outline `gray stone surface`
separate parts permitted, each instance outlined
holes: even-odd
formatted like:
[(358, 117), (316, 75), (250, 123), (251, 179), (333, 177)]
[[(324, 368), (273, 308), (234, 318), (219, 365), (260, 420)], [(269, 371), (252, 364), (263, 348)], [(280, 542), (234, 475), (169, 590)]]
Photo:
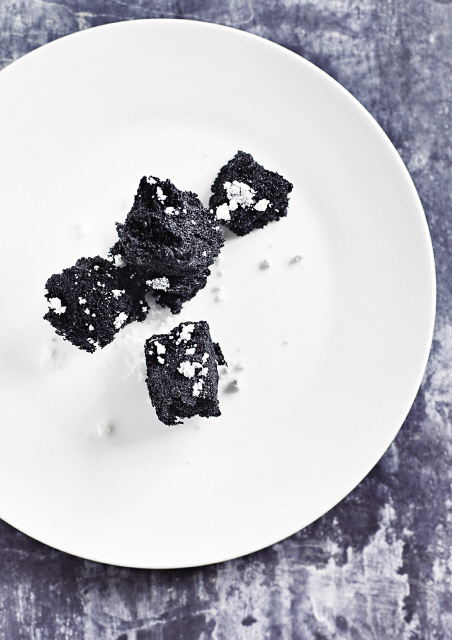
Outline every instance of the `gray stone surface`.
[(398, 437), (375, 469), (342, 503), (308, 528), (270, 548), (238, 560), (198, 569), (162, 571), (130, 570), (88, 562), (48, 548), (0, 522), (0, 640), (64, 640), (234, 640), (238, 639), (325, 640), (430, 640), (452, 639), (452, 470), (451, 422), (452, 392), (452, 147), (451, 142), (452, 72), (452, 0), (185, 0), (137, 0), (128, 3), (115, 0), (0, 0), (0, 66), (4, 66), (46, 42), (81, 29), (117, 20), (164, 17), (197, 19), (226, 24), (267, 37), (306, 57), (334, 77), (358, 98), (384, 128), (408, 166), (422, 200), (432, 234), (438, 274), (438, 312), (433, 349), (421, 390)]

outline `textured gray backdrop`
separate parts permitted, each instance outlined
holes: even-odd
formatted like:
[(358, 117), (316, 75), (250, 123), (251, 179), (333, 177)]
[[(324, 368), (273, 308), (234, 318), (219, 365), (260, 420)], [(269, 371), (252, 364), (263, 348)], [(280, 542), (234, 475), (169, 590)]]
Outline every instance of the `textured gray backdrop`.
[(48, 41), (79, 30), (118, 20), (165, 17), (198, 19), (233, 26), (271, 39), (309, 59), (339, 81), (370, 111), (390, 137), (410, 171), (424, 205), (433, 240), (438, 276), (438, 311), (433, 349), (420, 393), (398, 437), (376, 468), (341, 504), (311, 526), (279, 544), (245, 558), (199, 569), (162, 571), (132, 570), (101, 565), (76, 558), (43, 546), (0, 521), (0, 640), (234, 640), (238, 639), (325, 640), (431, 640), (452, 639), (452, 492), (451, 488), (452, 310), (452, 172), (451, 121), (452, 93), (452, 0), (155, 0), (53, 0), (0, 0), (0, 68)]

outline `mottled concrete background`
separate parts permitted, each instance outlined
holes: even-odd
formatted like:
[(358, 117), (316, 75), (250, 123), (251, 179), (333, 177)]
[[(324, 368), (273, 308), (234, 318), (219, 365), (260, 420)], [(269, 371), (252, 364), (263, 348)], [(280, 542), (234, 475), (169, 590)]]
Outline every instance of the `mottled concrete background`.
[(438, 276), (438, 316), (433, 350), (420, 393), (398, 437), (380, 463), (349, 497), (311, 527), (268, 549), (242, 559), (200, 569), (161, 571), (129, 570), (84, 561), (46, 547), (0, 522), (0, 640), (66, 640), (199, 640), (274, 639), (289, 640), (452, 639), (452, 467), (451, 425), (452, 389), (452, 150), (450, 137), (452, 96), (452, 0), (137, 0), (126, 2), (115, 0), (0, 0), (0, 66), (4, 66), (35, 48), (61, 36), (96, 25), (120, 20), (167, 17), (197, 19), (230, 25), (269, 38), (308, 58), (344, 85), (371, 112), (390, 137), (411, 172), (426, 211), (434, 243)]

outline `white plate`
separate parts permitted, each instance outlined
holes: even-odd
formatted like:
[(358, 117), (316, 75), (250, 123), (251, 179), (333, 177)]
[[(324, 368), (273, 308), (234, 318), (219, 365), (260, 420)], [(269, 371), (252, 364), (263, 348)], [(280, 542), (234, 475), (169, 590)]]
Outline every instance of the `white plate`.
[[(58, 549), (101, 562), (145, 568), (183, 567), (222, 561), (263, 548), (305, 527), (340, 501), (374, 466), (398, 431), (416, 395), (428, 357), (434, 321), (435, 283), (431, 242), (420, 202), (405, 167), (381, 129), (357, 101), (326, 74), (296, 55), (266, 40), (229, 28), (191, 21), (153, 20), (114, 24), (84, 31), (41, 47), (0, 73), (0, 191), (2, 267), (0, 277), (3, 313), (0, 333), (2, 426), (0, 432), (0, 516), (22, 531)], [(177, 187), (197, 192), (206, 204), (216, 171), (240, 148), (253, 154), (256, 160), (294, 182), (288, 217), (241, 239), (230, 235), (206, 288), (176, 318), (157, 313), (143, 325), (131, 325), (104, 351), (90, 355), (59, 339), (42, 317), (47, 309), (42, 289), (48, 277), (87, 255), (105, 254), (115, 239), (114, 222), (124, 220), (142, 174), (171, 178)], [(189, 319), (206, 319), (232, 367), (220, 385), (221, 418), (193, 419), (183, 426), (168, 428), (157, 421), (135, 358), (146, 337)], [(96, 434), (100, 422), (114, 424), (110, 436)], [(240, 392), (225, 390), (233, 376), (239, 380)]]

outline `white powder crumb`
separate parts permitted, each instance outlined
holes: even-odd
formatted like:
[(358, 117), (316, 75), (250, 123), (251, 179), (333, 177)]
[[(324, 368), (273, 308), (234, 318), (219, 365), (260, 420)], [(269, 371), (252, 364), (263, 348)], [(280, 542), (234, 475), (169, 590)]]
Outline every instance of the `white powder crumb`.
[(146, 284), (150, 287), (155, 290), (160, 290), (167, 291), (170, 287), (170, 283), (167, 277), (163, 277), (159, 278), (155, 278), (151, 280), (146, 281)]
[(297, 263), (301, 261), (303, 257), (302, 255), (297, 255), (290, 261), (293, 263)]
[(266, 259), (261, 263), (260, 268), (263, 269), (268, 269), (270, 266), (269, 262)]
[(174, 207), (170, 206), (169, 206), (165, 208), (165, 212), (166, 214), (171, 215), (175, 213), (175, 211)]
[(195, 220), (191, 220), (191, 221), (193, 225), (197, 224)]
[(126, 321), (128, 318), (128, 314), (124, 313), (126, 312), (121, 312), (116, 318), (114, 321), (114, 326), (116, 329), (120, 329)]
[(147, 179), (148, 184), (152, 184), (151, 185), (156, 183), (157, 182), (155, 178), (151, 176), (148, 176)]
[(194, 324), (189, 323), (191, 324), (184, 325), (182, 328), (181, 332), (177, 341), (176, 342), (178, 345), (182, 340), (186, 341), (188, 341), (191, 339), (191, 335), (194, 329)]
[(186, 355), (193, 355), (195, 352), (195, 348), (193, 347), (194, 348), (190, 348), (186, 349)]
[(112, 291), (113, 296), (117, 299), (123, 294), (125, 293), (125, 290), (115, 290), (117, 289), (113, 290)]
[(264, 212), (267, 208), (270, 203), (270, 201), (266, 199), (261, 199), (254, 205), (254, 209), (258, 211)]
[(164, 358), (161, 356), (157, 356), (157, 359), (160, 364), (164, 364), (165, 362)]
[(157, 341), (154, 342), (154, 343), (156, 347), (157, 353), (158, 354), (160, 355), (166, 353), (166, 349), (164, 345)]
[(90, 314), (90, 310), (87, 308), (83, 310), (85, 311), (84, 312), (88, 315)]
[(100, 270), (99, 269), (99, 266), (97, 265), (96, 265), (92, 268), (96, 271)]
[(180, 363), (180, 365), (177, 370), (186, 377), (190, 378), (194, 377), (195, 373), (195, 368), (194, 364), (193, 364), (188, 361), (185, 361)]
[(200, 381), (195, 382), (193, 386), (193, 395), (194, 397), (198, 397), (199, 396), (203, 386), (203, 380), (198, 380)]
[(108, 435), (112, 433), (113, 429), (112, 425), (106, 422), (100, 422), (97, 426), (97, 434), (99, 437), (103, 437)]
[(208, 368), (206, 367), (202, 367), (200, 372), (199, 375), (203, 377), (205, 377), (208, 373)]
[(92, 317), (96, 317), (96, 313), (92, 313), (91, 316)]
[(93, 325), (89, 325), (88, 329), (90, 330), (88, 331), (94, 331), (94, 327)]
[(203, 257), (206, 257), (207, 256), (207, 252), (205, 251), (203, 251), (202, 254)]
[[(235, 180), (231, 183), (226, 181), (223, 185), (229, 202), (229, 210), (234, 211), (240, 206), (244, 208), (252, 205), (254, 201), (255, 191), (247, 184)], [(217, 218), (218, 216), (218, 208), (217, 210)]]
[(202, 359), (202, 363), (205, 364), (205, 363), (209, 358), (209, 353), (205, 352), (203, 355)]
[(229, 207), (227, 203), (218, 206), (216, 210), (216, 218), (220, 220), (230, 220), (231, 217), (229, 211)]
[(56, 314), (61, 314), (66, 312), (66, 306), (62, 306), (61, 300), (57, 297), (56, 297), (49, 299), (49, 308), (53, 310)]
[(156, 192), (158, 200), (163, 203), (167, 197), (168, 196), (164, 195), (162, 190), (160, 186), (159, 185), (156, 189)]
[(117, 254), (114, 257), (114, 265), (117, 267), (121, 268), (125, 266), (125, 262), (123, 260), (121, 255)]

